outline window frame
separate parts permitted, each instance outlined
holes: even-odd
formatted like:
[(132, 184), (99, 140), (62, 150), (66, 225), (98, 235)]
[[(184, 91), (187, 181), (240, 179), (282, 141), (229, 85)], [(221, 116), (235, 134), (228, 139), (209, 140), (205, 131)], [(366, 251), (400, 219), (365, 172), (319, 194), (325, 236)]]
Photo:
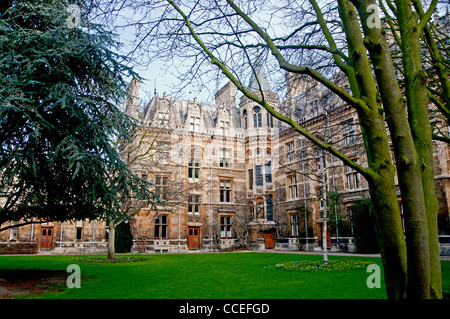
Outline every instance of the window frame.
[(262, 127), (261, 109), (261, 107), (257, 106), (256, 105), (253, 109), (253, 115), (254, 127)]
[(155, 215), (154, 228), (154, 238), (157, 239), (168, 238), (168, 232), (169, 218), (168, 214), (161, 214), (160, 216), (159, 214), (157, 218)]
[(200, 179), (200, 164), (201, 160), (193, 157), (191, 157), (188, 162), (188, 178), (190, 182), (198, 182)]
[(219, 180), (219, 198), (221, 203), (231, 203), (232, 201), (232, 181), (230, 180)]
[[(264, 184), (263, 167), (263, 165), (255, 165), (255, 176), (256, 186), (263, 186)], [(258, 173), (259, 170), (259, 175)]]
[[(294, 200), (298, 199), (298, 193), (297, 180), (297, 176), (295, 175), (289, 175), (287, 176), (288, 184), (288, 192), (290, 196), (289, 197), (290, 200)], [(295, 189), (295, 193), (294, 191)]]
[(317, 190), (317, 197), (319, 204), (319, 210), (322, 210), (324, 207), (323, 189), (322, 187), (318, 187)]
[[(361, 187), (361, 180), (359, 176), (359, 173), (351, 167), (346, 165), (346, 172), (345, 172), (347, 184), (347, 189), (350, 190), (359, 190)], [(358, 160), (354, 159), (353, 161), (358, 164)]]
[(272, 183), (272, 176), (271, 161), (266, 161), (265, 164), (265, 179), (266, 183)]
[(191, 214), (200, 215), (200, 203), (201, 203), (200, 199), (200, 195), (195, 194), (192, 194), (188, 195), (188, 214), (193, 215)]
[(169, 113), (165, 112), (158, 112), (158, 127), (161, 128), (167, 128), (169, 124)]
[(355, 129), (355, 124), (353, 118), (342, 123), (344, 142), (345, 147), (347, 147), (352, 146), (356, 144)]
[(267, 127), (269, 127), (273, 128), (273, 115), (272, 115), (269, 113), (267, 113)]
[(219, 122), (219, 125), (220, 135), (224, 136), (228, 136), (229, 134), (229, 125), (230, 123), (231, 122), (222, 120), (222, 121)]
[(83, 240), (83, 236), (84, 230), (83, 232), (83, 227), (78, 227), (77, 225), (76, 230), (75, 237), (75, 241), (81, 241)]
[(219, 167), (224, 168), (230, 168), (231, 166), (231, 150), (226, 148), (220, 148), (219, 153)]
[(248, 128), (248, 118), (247, 111), (245, 108), (243, 112), (244, 124), (244, 129), (247, 130)]
[(168, 200), (169, 188), (169, 180), (168, 176), (162, 175), (155, 175), (155, 183), (154, 181), (155, 190), (156, 194), (157, 194), (161, 201), (166, 201)]
[(220, 237), (222, 239), (229, 239), (233, 238), (232, 235), (232, 215), (220, 215), (219, 217)]
[(194, 132), (196, 133), (200, 132), (200, 117), (196, 116), (190, 116), (189, 125), (189, 130), (190, 132)]
[(169, 163), (170, 155), (169, 157), (170, 149), (170, 143), (168, 142), (163, 142), (159, 141), (157, 142), (156, 151), (156, 162), (159, 164), (169, 164)]
[(298, 213), (290, 213), (289, 219), (291, 236), (294, 237), (298, 237), (299, 235), (299, 218)]
[(248, 170), (249, 184), (249, 190), (253, 190), (254, 178), (253, 168), (252, 168)]
[(295, 154), (294, 141), (292, 141), (285, 143), (286, 158), (288, 163), (292, 163), (295, 162)]

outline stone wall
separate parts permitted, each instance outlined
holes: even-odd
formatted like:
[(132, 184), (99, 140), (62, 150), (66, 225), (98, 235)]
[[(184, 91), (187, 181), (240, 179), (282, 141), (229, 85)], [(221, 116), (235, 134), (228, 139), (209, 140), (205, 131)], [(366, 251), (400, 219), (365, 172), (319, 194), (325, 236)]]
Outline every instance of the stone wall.
[(0, 254), (36, 254), (38, 251), (38, 243), (36, 242), (7, 242), (5, 243), (0, 243)]

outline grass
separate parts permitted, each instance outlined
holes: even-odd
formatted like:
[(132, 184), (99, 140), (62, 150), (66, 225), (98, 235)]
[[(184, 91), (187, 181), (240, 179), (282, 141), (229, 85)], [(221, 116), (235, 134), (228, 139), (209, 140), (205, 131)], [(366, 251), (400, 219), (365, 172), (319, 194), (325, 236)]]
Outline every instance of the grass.
[[(131, 255), (119, 256), (125, 258), (114, 263), (106, 262), (103, 256), (62, 256), (58, 255), (20, 256), (0, 256), (0, 269), (34, 269), (65, 270), (69, 264), (76, 264), (80, 266), (82, 276), (80, 288), (66, 288), (34, 296), (32, 298), (73, 299), (79, 298), (92, 299), (112, 299), (119, 298), (142, 299), (286, 299), (377, 299), (386, 298), (383, 280), (381, 288), (368, 289), (366, 281), (370, 274), (366, 270), (364, 262), (375, 263), (381, 266), (380, 258), (344, 257), (329, 256), (330, 262), (341, 265), (332, 271), (284, 271), (275, 265), (314, 265), (321, 260), (321, 256), (311, 255), (264, 253), (247, 252), (249, 253), (142, 255), (135, 256)], [(446, 261), (442, 263), (444, 292), (450, 293), (450, 262)], [(352, 264), (362, 266), (358, 269), (350, 269)]]

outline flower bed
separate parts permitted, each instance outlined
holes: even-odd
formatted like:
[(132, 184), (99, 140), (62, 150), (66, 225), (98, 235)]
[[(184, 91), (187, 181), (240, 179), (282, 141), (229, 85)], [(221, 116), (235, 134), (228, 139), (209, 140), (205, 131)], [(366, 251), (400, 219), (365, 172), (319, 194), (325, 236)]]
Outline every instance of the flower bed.
[(265, 266), (264, 269), (278, 269), (288, 271), (313, 272), (326, 272), (339, 271), (361, 269), (365, 269), (371, 264), (373, 264), (373, 262), (354, 260), (333, 260), (327, 262), (329, 263), (325, 265), (322, 261), (294, 261), (283, 263), (277, 264), (273, 266)]

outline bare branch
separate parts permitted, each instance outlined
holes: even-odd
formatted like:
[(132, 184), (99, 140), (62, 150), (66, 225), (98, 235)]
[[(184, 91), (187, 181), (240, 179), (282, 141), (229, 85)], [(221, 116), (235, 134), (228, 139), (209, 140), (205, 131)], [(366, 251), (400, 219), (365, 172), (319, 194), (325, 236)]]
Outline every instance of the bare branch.
[[(365, 168), (354, 162), (345, 155), (326, 143), (311, 134), (292, 119), (284, 116), (274, 110), (274, 108), (268, 102), (251, 92), (242, 85), (242, 83), (235, 78), (224, 64), (217, 59), (205, 45), (195, 32), (187, 16), (173, 1), (169, 0), (168, 1), (185, 20), (186, 25), (190, 31), (193, 37), (209, 57), (210, 57), (211, 63), (217, 65), (222, 71), (245, 96), (257, 102), (267, 110), (271, 114), (278, 119), (288, 124), (315, 144), (331, 153), (343, 161), (347, 165), (355, 169), (368, 179), (370, 179), (372, 171), (368, 168)], [(300, 73), (310, 73), (319, 76), (317, 71), (306, 68), (305, 72)], [(271, 42), (270, 38), (266, 35), (268, 42)], [(349, 94), (342, 89), (347, 96)], [(260, 28), (259, 31), (265, 34)]]

